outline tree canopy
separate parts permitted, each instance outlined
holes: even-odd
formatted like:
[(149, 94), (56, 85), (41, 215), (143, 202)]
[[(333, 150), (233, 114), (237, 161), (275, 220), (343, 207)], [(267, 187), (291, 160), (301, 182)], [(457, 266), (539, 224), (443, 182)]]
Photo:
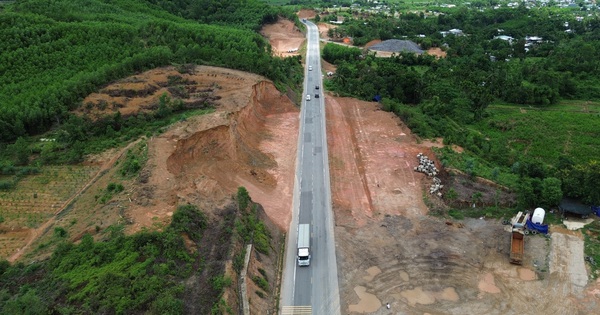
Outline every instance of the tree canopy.
[[(18, 137), (42, 132), (54, 125), (62, 123), (69, 111), (77, 107), (85, 96), (112, 81), (143, 70), (172, 63), (194, 63), (228, 67), (258, 73), (278, 82), (294, 85), (301, 81), (301, 71), (297, 59), (282, 59), (271, 57), (269, 43), (253, 30), (265, 23), (274, 22), (279, 11), (257, 1), (171, 1), (117, 0), (106, 1), (96, 0), (24, 0), (6, 6), (0, 18), (0, 131), (0, 142), (14, 141)], [(212, 10), (210, 15), (199, 17), (204, 11), (195, 13), (198, 21), (185, 18), (193, 18), (192, 5)], [(170, 8), (170, 13), (163, 8)]]

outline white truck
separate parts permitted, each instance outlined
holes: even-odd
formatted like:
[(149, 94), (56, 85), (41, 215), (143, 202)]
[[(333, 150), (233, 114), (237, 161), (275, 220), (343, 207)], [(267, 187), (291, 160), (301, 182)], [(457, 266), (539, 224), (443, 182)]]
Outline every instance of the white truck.
[(309, 266), (311, 257), (310, 252), (310, 224), (299, 224), (298, 229), (298, 240), (297, 244), (298, 250), (297, 257), (299, 266)]

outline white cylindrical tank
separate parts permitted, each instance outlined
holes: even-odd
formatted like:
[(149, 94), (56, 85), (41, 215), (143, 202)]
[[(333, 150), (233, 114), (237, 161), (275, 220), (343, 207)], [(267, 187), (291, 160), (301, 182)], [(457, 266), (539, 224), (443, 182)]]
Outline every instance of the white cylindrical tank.
[(532, 216), (531, 219), (532, 222), (538, 224), (542, 224), (543, 221), (545, 216), (545, 210), (542, 208), (536, 208), (534, 211)]

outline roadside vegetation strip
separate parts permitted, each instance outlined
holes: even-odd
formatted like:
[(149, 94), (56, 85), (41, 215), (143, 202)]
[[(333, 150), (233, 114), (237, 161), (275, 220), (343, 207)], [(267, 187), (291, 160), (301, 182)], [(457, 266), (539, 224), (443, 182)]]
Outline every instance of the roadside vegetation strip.
[(591, 270), (590, 276), (594, 279), (598, 278), (600, 275), (600, 221), (594, 220), (593, 222), (585, 226), (582, 231), (585, 241), (584, 249), (585, 259)]

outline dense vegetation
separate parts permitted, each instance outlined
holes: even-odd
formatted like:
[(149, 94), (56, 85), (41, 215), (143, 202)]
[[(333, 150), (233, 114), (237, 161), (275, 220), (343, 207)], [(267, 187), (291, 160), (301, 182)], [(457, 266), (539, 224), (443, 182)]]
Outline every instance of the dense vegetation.
[[(4, 314), (35, 314), (58, 313), (73, 314), (96, 313), (129, 313), (147, 310), (154, 314), (182, 314), (184, 307), (183, 300), (184, 280), (193, 274), (202, 272), (202, 255), (188, 251), (185, 246), (182, 233), (186, 233), (193, 242), (199, 245), (208, 223), (206, 216), (193, 206), (181, 206), (174, 214), (172, 224), (163, 232), (144, 232), (125, 237), (122, 232), (123, 226), (114, 226), (107, 230), (104, 241), (95, 241), (89, 233), (83, 237), (78, 245), (65, 241), (60, 244), (49, 260), (28, 265), (18, 264), (11, 266), (4, 262), (0, 265), (0, 311)], [(66, 237), (64, 230), (60, 227), (55, 229), (55, 239), (61, 239)]]
[[(239, 274), (243, 267), (246, 244), (252, 243), (260, 254), (271, 255), (271, 234), (258, 215), (258, 205), (252, 202), (245, 188), (239, 187), (237, 197), (237, 206), (233, 204), (222, 210), (213, 211), (219, 216), (212, 219), (193, 205), (180, 205), (173, 215), (171, 224), (161, 232), (145, 231), (129, 236), (123, 234), (124, 225), (112, 226), (100, 233), (96, 242), (91, 235), (85, 234), (77, 246), (68, 240), (68, 232), (60, 226), (55, 228), (52, 239), (45, 240), (47, 244), (58, 244), (50, 259), (25, 265), (21, 264), (10, 265), (5, 261), (0, 261), (0, 314), (124, 314), (139, 313), (160, 314), (217, 314), (232, 313), (232, 306), (222, 299), (222, 294), (233, 282), (232, 276), (225, 273), (225, 261), (232, 259), (235, 271)], [(270, 286), (264, 276), (256, 279), (265, 287)]]
[[(499, 180), (520, 193), (520, 207), (530, 207), (538, 205), (556, 206), (555, 190), (592, 204), (600, 204), (600, 197), (595, 186), (600, 176), (596, 160), (600, 150), (600, 132), (597, 127), (600, 108), (595, 101), (600, 100), (600, 77), (597, 70), (600, 66), (600, 19), (588, 16), (582, 23), (575, 20), (573, 15), (558, 14), (545, 10), (507, 9), (476, 11), (463, 8), (435, 17), (407, 13), (396, 19), (375, 18), (349, 20), (336, 32), (364, 42), (380, 37), (384, 39), (408, 35), (425, 46), (447, 47), (447, 58), (437, 60), (430, 56), (403, 53), (391, 58), (377, 58), (371, 55), (357, 57), (357, 50), (327, 44), (323, 52), (324, 58), (338, 66), (336, 75), (329, 83), (330, 88), (366, 99), (382, 96), (382, 108), (394, 112), (404, 120), (413, 131), (425, 137), (443, 137), (446, 144), (457, 144), (467, 149), (467, 153), (455, 157), (451, 151), (440, 152), (443, 161), (473, 174)], [(525, 51), (525, 34), (543, 37), (544, 41), (531, 46)], [(469, 36), (442, 36), (440, 32), (459, 27)], [(499, 29), (515, 38), (513, 43), (494, 38)], [(565, 21), (575, 31), (565, 32)]]
[[(77, 107), (85, 96), (112, 81), (143, 70), (172, 63), (193, 63), (223, 66), (262, 74), (275, 81), (281, 87), (285, 84), (295, 87), (301, 80), (301, 70), (298, 58), (279, 59), (270, 56), (270, 47), (264, 38), (253, 31), (264, 23), (273, 22), (279, 12), (258, 1), (164, 1), (118, 0), (107, 1), (93, 0), (58, 1), (24, 0), (4, 7), (0, 20), (0, 141), (4, 149), (7, 142), (13, 142), (19, 137), (43, 132), (54, 126), (60, 126), (69, 119), (69, 111)], [(199, 18), (207, 8), (212, 13), (204, 16), (200, 21), (219, 25), (207, 25), (186, 18)], [(168, 8), (182, 18), (169, 13), (161, 7)], [(192, 12), (190, 6), (198, 8), (198, 12)]]

